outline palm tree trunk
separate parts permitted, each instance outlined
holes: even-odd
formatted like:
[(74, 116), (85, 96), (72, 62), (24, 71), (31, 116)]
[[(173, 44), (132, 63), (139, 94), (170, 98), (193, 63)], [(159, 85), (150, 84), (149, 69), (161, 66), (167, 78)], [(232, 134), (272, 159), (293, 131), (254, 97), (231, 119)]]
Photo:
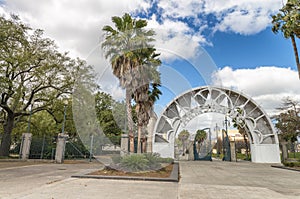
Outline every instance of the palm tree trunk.
[(300, 65), (298, 52), (296, 43), (295, 38), (295, 36), (293, 35), (291, 35), (291, 39), (294, 51), (295, 57), (296, 62), (298, 71), (299, 78), (300, 80)]
[(137, 146), (137, 153), (141, 153), (141, 141), (142, 129), (142, 125), (139, 124), (138, 127), (138, 131)]
[(142, 149), (142, 153), (147, 153), (148, 152), (147, 149), (147, 137), (148, 136), (144, 135), (142, 137), (142, 144), (143, 142)]
[(126, 109), (127, 113), (128, 129), (128, 133), (130, 146), (129, 149), (130, 147), (130, 152), (134, 153), (134, 140), (133, 125), (132, 112), (131, 99), (131, 95), (129, 91), (127, 89), (126, 92)]
[(141, 118), (141, 111), (140, 113), (141, 109), (140, 111), (141, 106), (138, 102), (136, 105), (136, 112), (138, 116), (138, 129), (137, 144), (137, 153), (141, 153), (141, 141), (142, 129), (143, 125), (141, 121), (140, 122)]
[(248, 142), (246, 138), (246, 134), (243, 135), (246, 149), (246, 159), (249, 160), (249, 153), (248, 155), (249, 148), (248, 150), (249, 146), (248, 148)]

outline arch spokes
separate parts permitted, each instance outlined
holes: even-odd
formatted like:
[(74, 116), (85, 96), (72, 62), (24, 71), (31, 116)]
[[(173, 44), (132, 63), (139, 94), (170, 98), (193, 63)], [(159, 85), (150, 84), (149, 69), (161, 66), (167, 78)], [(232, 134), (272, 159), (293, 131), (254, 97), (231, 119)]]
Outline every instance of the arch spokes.
[(172, 136), (174, 136), (180, 126), (185, 127), (191, 120), (200, 115), (206, 113), (219, 113), (227, 115), (233, 119), (243, 128), (249, 133), (253, 143), (258, 144), (271, 144), (278, 143), (278, 139), (271, 122), (267, 115), (255, 101), (241, 93), (230, 89), (210, 86), (199, 87), (185, 93), (174, 99), (167, 107), (159, 118), (155, 128), (155, 134), (165, 138), (166, 140), (170, 140)]

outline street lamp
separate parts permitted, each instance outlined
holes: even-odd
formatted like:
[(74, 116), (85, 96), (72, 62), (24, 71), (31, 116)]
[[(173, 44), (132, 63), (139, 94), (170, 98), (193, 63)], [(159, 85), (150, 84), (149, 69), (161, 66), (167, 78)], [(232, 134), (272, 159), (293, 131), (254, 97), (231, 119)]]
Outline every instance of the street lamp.
[(228, 115), (226, 112), (225, 117), (224, 125), (225, 127), (225, 132), (226, 136), (224, 140), (224, 132), (222, 132), (223, 144), (223, 161), (231, 161), (230, 152), (229, 140), (228, 135)]

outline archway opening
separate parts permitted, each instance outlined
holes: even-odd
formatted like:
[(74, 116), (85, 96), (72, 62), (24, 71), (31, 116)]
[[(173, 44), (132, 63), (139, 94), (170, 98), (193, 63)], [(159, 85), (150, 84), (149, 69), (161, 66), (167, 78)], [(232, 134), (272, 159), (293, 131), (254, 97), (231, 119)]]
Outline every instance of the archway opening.
[[(178, 160), (230, 160), (234, 161), (241, 160), (250, 160), (250, 144), (248, 134), (245, 129), (235, 127), (234, 121), (230, 118), (223, 114), (219, 113), (204, 113), (190, 120), (185, 126), (181, 125), (178, 129), (176, 133), (174, 146), (175, 150), (175, 159)], [(234, 154), (230, 155), (230, 158), (225, 158), (226, 154), (226, 151), (230, 150), (230, 148), (225, 148), (229, 146), (230, 143), (234, 147), (233, 152)], [(182, 136), (179, 134), (187, 132), (189, 136), (188, 136), (187, 140), (182, 140)], [(229, 143), (226, 143), (227, 140)]]

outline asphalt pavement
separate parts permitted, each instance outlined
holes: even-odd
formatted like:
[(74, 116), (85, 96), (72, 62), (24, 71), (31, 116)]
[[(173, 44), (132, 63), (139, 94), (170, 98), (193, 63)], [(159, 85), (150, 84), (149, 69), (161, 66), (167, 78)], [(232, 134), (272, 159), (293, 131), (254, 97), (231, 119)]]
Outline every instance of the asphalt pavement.
[(113, 199), (132, 198), (136, 199), (171, 198), (187, 199), (196, 198), (241, 198), (286, 199), (300, 198), (300, 172), (274, 168), (269, 164), (261, 164), (246, 162), (228, 162), (214, 161), (210, 162), (198, 161), (180, 161), (180, 179), (179, 183), (169, 182), (133, 181), (123, 180), (89, 179), (71, 178), (74, 174), (87, 172), (104, 167), (100, 164), (95, 162), (72, 162), (68, 164), (56, 164), (48, 162), (6, 162), (0, 161), (0, 198), (7, 199), (17, 198), (40, 199), (64, 199), (101, 198)]

